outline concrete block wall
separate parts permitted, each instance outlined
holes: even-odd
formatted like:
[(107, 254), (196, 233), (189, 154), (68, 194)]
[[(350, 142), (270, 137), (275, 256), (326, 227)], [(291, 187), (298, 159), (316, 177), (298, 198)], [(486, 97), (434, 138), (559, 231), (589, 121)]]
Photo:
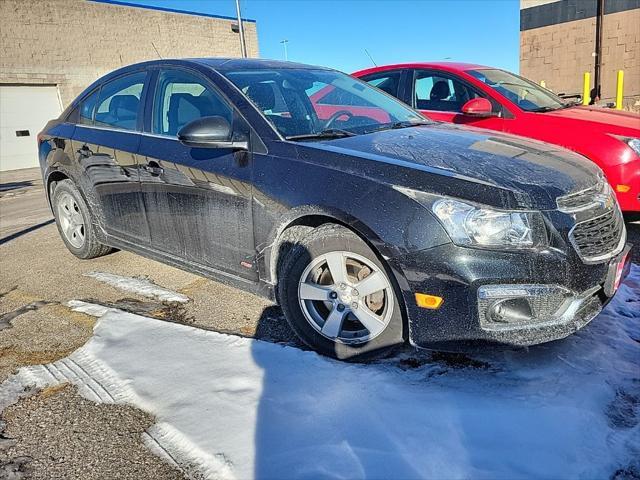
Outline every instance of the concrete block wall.
[[(548, 88), (558, 93), (582, 93), (583, 73), (590, 71), (593, 83), (596, 17), (591, 17), (520, 31), (520, 74), (537, 82), (544, 80)], [(611, 102), (615, 101), (617, 70), (625, 70), (624, 107), (631, 110), (640, 110), (640, 8), (634, 9), (606, 14), (603, 21), (603, 35), (602, 94), (603, 100)]]
[[(146, 60), (164, 58), (222, 56), (241, 57), (239, 34), (232, 31), (233, 20), (170, 12), (83, 0), (0, 0), (0, 84), (56, 84), (64, 107), (95, 79), (121, 66)], [(244, 22), (248, 56), (259, 57), (256, 22)]]

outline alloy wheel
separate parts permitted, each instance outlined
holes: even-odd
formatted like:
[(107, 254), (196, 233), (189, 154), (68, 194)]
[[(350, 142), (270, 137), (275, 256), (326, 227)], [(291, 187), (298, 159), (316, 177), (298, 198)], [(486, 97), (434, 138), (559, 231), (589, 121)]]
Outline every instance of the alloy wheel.
[(366, 257), (345, 251), (334, 251), (319, 256), (310, 263), (301, 275), (298, 287), (298, 297), (303, 314), (312, 327), (325, 337), (333, 341), (350, 344), (366, 343), (376, 337), (384, 331), (390, 322), (393, 312), (394, 295), (390, 280), (382, 269)]
[(59, 198), (57, 209), (58, 213), (58, 218), (62, 232), (67, 240), (73, 247), (78, 249), (82, 248), (85, 242), (85, 228), (84, 219), (75, 200), (69, 193), (63, 192)]

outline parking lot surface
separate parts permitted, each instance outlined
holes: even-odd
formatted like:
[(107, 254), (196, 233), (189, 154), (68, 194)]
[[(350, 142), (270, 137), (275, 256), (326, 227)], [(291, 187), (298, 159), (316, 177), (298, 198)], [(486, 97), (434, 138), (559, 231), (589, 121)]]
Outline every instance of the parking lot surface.
[[(44, 196), (38, 169), (2, 176), (0, 193), (0, 383), (6, 380), (21, 366), (48, 364), (68, 357), (92, 339), (97, 316), (73, 310), (73, 302), (134, 314), (135, 318), (156, 319), (159, 331), (166, 332), (170, 322), (207, 330), (291, 345), (297, 345), (278, 307), (261, 298), (127, 252), (118, 252), (88, 261), (81, 261), (68, 252), (60, 239)], [(116, 469), (125, 478), (178, 478), (186, 474), (196, 479), (199, 473), (159, 459), (145, 446), (145, 433), (153, 423), (156, 412), (144, 412), (144, 403), (129, 402), (130, 406), (97, 404), (87, 400), (64, 382), (83, 387), (78, 375), (65, 374), (66, 381), (16, 402), (15, 391), (0, 389), (0, 410), (7, 425), (0, 424), (0, 467), (0, 478), (10, 473), (18, 478), (108, 478), (109, 469)], [(628, 223), (629, 241), (640, 246), (640, 224)], [(276, 351), (276, 361), (317, 362), (288, 352), (281, 360)], [(420, 354), (409, 359), (399, 358), (395, 364), (421, 367)], [(102, 461), (93, 462), (88, 474), (76, 460), (98, 458)], [(460, 366), (484, 369), (484, 364), (462, 358)], [(597, 336), (583, 338), (581, 348), (600, 341)], [(333, 369), (334, 362), (322, 359), (317, 367)], [(364, 378), (361, 388), (366, 388), (367, 376), (379, 374), (357, 370)], [(480, 472), (469, 469), (451, 474), (475, 474)], [(296, 401), (306, 398), (304, 392), (297, 392)], [(635, 261), (640, 262), (637, 246), (633, 251)], [(291, 371), (303, 377), (308, 371)], [(250, 471), (244, 465), (235, 473)], [(500, 363), (500, 369), (509, 369), (509, 364)], [(618, 461), (626, 469), (624, 455)], [(557, 372), (560, 378), (571, 370)], [(346, 375), (339, 367), (335, 375)], [(452, 361), (443, 357), (444, 366)], [(630, 429), (637, 432), (637, 421)], [(427, 376), (434, 375), (429, 367)]]

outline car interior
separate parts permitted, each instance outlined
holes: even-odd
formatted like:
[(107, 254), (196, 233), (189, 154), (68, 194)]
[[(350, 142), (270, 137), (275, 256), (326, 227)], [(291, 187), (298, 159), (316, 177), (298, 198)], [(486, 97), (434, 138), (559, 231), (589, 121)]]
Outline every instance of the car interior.
[(432, 75), (416, 78), (415, 97), (416, 108), (420, 110), (447, 111), (460, 112), (464, 104), (471, 99), (478, 97), (475, 93), (461, 83), (453, 80)]
[(96, 112), (95, 119), (96, 123), (125, 129), (133, 130), (136, 126), (138, 109), (140, 101), (139, 98), (131, 94), (125, 94), (121, 95), (114, 95), (110, 100), (107, 112)]

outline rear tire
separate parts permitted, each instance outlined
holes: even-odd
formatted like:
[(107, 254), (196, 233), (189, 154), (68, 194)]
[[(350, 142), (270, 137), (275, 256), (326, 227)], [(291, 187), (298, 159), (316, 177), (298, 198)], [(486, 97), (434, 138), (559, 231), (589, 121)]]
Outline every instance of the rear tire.
[(292, 247), (282, 265), (278, 280), (278, 297), (286, 318), (294, 331), (304, 343), (324, 355), (343, 360), (362, 361), (382, 356), (404, 342), (402, 309), (393, 278), (369, 246), (348, 228), (334, 224), (325, 224), (313, 230), (301, 239)]
[(91, 213), (84, 199), (77, 188), (71, 180), (66, 179), (57, 183), (52, 195), (52, 207), (55, 217), (58, 230), (62, 239), (69, 251), (79, 258), (88, 259), (105, 255), (111, 252), (112, 248), (98, 242), (95, 233), (95, 227)]

